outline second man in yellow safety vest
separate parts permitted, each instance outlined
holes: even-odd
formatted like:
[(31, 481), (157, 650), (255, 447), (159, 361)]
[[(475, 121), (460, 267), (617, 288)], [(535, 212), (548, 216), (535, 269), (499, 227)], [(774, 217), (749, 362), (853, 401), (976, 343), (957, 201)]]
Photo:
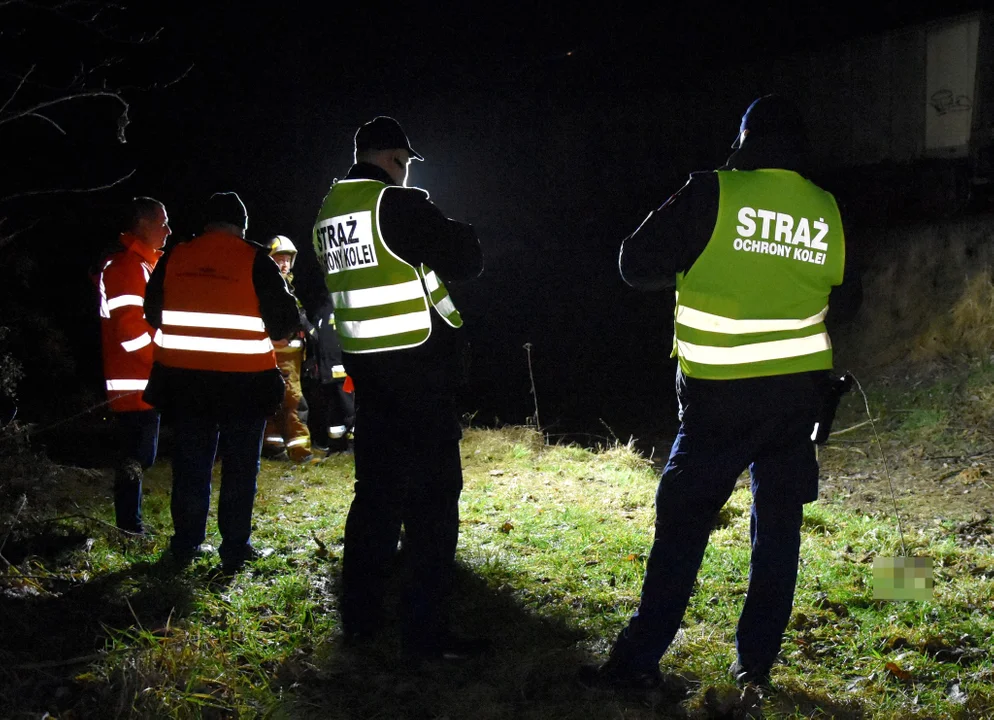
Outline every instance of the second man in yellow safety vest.
[[(482, 272), (483, 258), (473, 226), (447, 219), (421, 189), (405, 187), (411, 159), (422, 160), (395, 119), (380, 116), (360, 127), (355, 136), (355, 160), (345, 179), (336, 182), (326, 196), (314, 228), (314, 245), (321, 268), (315, 284), (324, 276), (332, 297), (345, 368), (354, 383), (356, 396), (355, 454), (356, 474), (355, 494), (346, 523), (343, 568), (342, 622), (347, 639), (358, 642), (381, 631), (385, 580), (402, 524), (405, 530), (404, 551), (410, 577), (403, 606), (402, 639), (405, 652), (413, 658), (454, 659), (481, 651), (487, 643), (453, 636), (448, 630), (444, 594), (452, 573), (458, 534), (458, 502), (462, 484), (459, 444), (461, 434), (454, 394), (461, 377), (459, 348), (463, 321), (443, 281), (470, 280)], [(304, 275), (298, 275), (298, 289), (305, 305), (320, 297), (324, 288), (305, 288)]]

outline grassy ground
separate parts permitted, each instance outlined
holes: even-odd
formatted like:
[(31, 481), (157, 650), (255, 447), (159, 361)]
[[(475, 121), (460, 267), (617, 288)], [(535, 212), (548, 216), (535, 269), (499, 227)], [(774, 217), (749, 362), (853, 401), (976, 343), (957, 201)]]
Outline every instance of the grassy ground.
[[(395, 628), (370, 648), (354, 652), (341, 644), (336, 606), (344, 521), (351, 495), (352, 459), (345, 455), (308, 468), (263, 461), (253, 542), (274, 552), (230, 580), (216, 573), (217, 555), (178, 570), (162, 557), (170, 531), (168, 463), (150, 470), (144, 509), (155, 538), (145, 541), (123, 539), (111, 526), (109, 481), (104, 475), (11, 456), (0, 458), (0, 544), (0, 623), (0, 718), (223, 718), (553, 718), (744, 717), (752, 702), (735, 691), (724, 674), (734, 655), (734, 628), (746, 585), (749, 493), (739, 488), (719, 518), (680, 637), (663, 661), (663, 670), (680, 675), (685, 693), (630, 695), (580, 689), (574, 680), (579, 663), (601, 659), (636, 605), (650, 540), (657, 469), (631, 447), (546, 446), (540, 434), (521, 428), (467, 431), (462, 447), (465, 478), (454, 621), (461, 631), (495, 638), (493, 655), (456, 667), (407, 667), (399, 657)], [(935, 598), (923, 603), (872, 600), (872, 558), (899, 554), (901, 544), (869, 426), (848, 431), (822, 452), (824, 499), (807, 507), (795, 613), (773, 678), (778, 690), (763, 700), (764, 717), (994, 718), (994, 535), (989, 516), (974, 517), (986, 479), (982, 455), (987, 435), (975, 421), (964, 435), (961, 398), (994, 396), (994, 379), (987, 368), (972, 368), (952, 383), (881, 382), (870, 398), (902, 503), (911, 504), (913, 480), (973, 469), (974, 484), (955, 488), (976, 488), (972, 506), (932, 512), (914, 505), (903, 530), (910, 553), (935, 559)], [(860, 407), (849, 399), (838, 428), (859, 423)]]

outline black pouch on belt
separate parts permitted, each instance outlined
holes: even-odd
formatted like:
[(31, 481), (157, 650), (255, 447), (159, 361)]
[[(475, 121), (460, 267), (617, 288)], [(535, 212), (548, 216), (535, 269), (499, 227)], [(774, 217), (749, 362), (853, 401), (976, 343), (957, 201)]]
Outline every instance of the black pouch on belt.
[(828, 439), (835, 416), (842, 397), (851, 389), (855, 378), (847, 371), (842, 377), (831, 377), (822, 398), (821, 407), (811, 435), (812, 441), (818, 445), (823, 445)]

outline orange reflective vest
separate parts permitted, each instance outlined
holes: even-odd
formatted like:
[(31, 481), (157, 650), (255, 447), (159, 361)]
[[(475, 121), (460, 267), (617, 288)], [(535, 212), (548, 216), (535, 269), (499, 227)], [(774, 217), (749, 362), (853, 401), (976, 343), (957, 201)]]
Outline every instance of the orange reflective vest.
[(277, 368), (275, 353), (260, 313), (258, 298), (253, 281), (253, 268), (258, 250), (236, 235), (221, 231), (212, 231), (173, 248), (165, 266), (161, 325), (154, 337), (156, 362), (168, 367), (195, 370), (231, 372), (260, 372)]
[(153, 409), (141, 399), (146, 386), (153, 360), (152, 335), (154, 331), (146, 322), (143, 309), (145, 290), (150, 275), (162, 253), (145, 245), (140, 238), (125, 232), (120, 238), (123, 249), (109, 256), (105, 261), (98, 279), (100, 306), (103, 364), (107, 396), (111, 409), (117, 412), (139, 411)]

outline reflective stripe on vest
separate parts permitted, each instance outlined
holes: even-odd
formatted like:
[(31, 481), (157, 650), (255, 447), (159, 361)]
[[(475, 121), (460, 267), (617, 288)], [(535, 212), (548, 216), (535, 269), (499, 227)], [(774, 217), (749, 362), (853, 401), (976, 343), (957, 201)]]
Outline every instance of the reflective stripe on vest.
[(155, 343), (166, 350), (180, 350), (210, 353), (245, 355), (266, 355), (275, 348), (269, 338), (258, 340), (224, 339), (173, 334), (166, 334), (160, 330), (156, 332)]
[(327, 284), (335, 307), (335, 325), (344, 352), (365, 353), (391, 351), (418, 346), (427, 340), (432, 330), (431, 307), (452, 327), (461, 327), (462, 320), (442, 281), (426, 266), (416, 268), (394, 254), (380, 234), (379, 207), (387, 184), (372, 180), (347, 180), (336, 183), (326, 197), (315, 225), (313, 238), (316, 251), (324, 264)]
[(458, 328), (462, 326), (462, 319), (444, 285), (434, 272), (422, 264), (420, 271), (429, 293), (429, 300), (442, 317), (450, 326)]
[(106, 382), (106, 389), (110, 392), (118, 392), (144, 390), (147, 385), (147, 379), (108, 379)]
[(129, 306), (134, 306), (143, 307), (144, 303), (143, 297), (138, 295), (120, 295), (106, 300), (106, 308), (108, 312), (112, 311), (120, 307)]
[(685, 376), (721, 380), (794, 373), (832, 368), (831, 342), (824, 324), (830, 287), (841, 283), (844, 264), (844, 237), (835, 198), (793, 171), (765, 169), (754, 171), (719, 171), (719, 215), (710, 241), (689, 270), (677, 276), (674, 351)]
[(252, 278), (257, 250), (237, 236), (222, 232), (211, 232), (175, 247), (168, 260), (163, 285), (163, 305), (161, 326), (154, 336), (156, 361), (170, 367), (228, 372), (258, 372), (276, 368), (274, 347), (259, 313), (259, 302)]
[(120, 343), (123, 349), (128, 352), (134, 352), (150, 344), (152, 340), (148, 333), (144, 333), (133, 340), (124, 341)]

